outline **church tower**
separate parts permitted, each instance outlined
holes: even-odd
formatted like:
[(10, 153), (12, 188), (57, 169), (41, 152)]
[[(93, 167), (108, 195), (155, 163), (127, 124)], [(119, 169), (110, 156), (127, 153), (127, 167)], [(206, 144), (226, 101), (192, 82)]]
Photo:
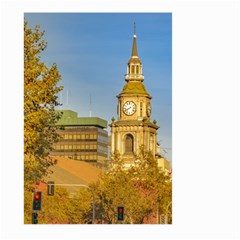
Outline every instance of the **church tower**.
[(134, 30), (132, 52), (131, 57), (127, 65), (127, 73), (124, 78), (126, 82), (122, 90), (118, 96), (118, 104), (117, 111), (118, 117), (116, 121), (113, 117), (110, 125), (111, 129), (111, 153), (119, 152), (126, 164), (131, 164), (134, 158), (134, 154), (138, 154), (141, 146), (143, 146), (146, 151), (151, 150), (154, 156), (157, 154), (157, 131), (159, 127), (156, 125), (156, 121), (151, 122), (151, 100), (152, 98), (146, 89), (143, 83), (144, 79), (142, 68), (142, 63), (138, 55), (135, 22), (134, 25)]

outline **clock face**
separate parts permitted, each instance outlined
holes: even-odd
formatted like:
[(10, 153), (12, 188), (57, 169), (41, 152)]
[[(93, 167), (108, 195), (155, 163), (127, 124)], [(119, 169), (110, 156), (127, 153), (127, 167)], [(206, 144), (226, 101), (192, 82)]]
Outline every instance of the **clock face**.
[(147, 107), (147, 116), (150, 117), (151, 113), (151, 107), (150, 103)]
[(123, 110), (126, 115), (132, 115), (134, 114), (136, 110), (136, 106), (134, 102), (130, 101), (127, 101), (123, 106)]

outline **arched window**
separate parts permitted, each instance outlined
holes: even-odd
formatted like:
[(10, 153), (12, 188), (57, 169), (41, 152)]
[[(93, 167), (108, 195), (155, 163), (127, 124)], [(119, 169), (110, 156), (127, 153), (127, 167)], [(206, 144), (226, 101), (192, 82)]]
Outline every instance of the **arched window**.
[(134, 65), (132, 65), (131, 68), (131, 74), (134, 74)]
[(139, 74), (139, 66), (137, 64), (136, 69), (136, 73)]
[(134, 149), (134, 140), (132, 135), (131, 134), (127, 134), (125, 138), (125, 153), (133, 153)]

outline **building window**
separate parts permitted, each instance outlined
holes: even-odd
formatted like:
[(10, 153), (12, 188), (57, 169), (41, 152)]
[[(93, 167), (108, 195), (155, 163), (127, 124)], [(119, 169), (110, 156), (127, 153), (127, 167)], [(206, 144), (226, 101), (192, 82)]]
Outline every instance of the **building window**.
[(134, 140), (132, 135), (131, 134), (127, 134), (125, 138), (125, 153), (133, 153), (134, 149)]

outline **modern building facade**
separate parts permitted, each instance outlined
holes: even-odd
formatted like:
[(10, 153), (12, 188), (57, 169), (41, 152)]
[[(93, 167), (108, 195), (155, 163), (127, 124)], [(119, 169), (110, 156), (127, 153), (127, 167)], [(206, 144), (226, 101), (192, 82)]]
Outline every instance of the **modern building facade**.
[(59, 120), (58, 125), (63, 126), (63, 130), (58, 131), (61, 137), (60, 141), (53, 146), (54, 149), (51, 153), (52, 156), (57, 156), (91, 163), (95, 165), (102, 165), (107, 161), (108, 157), (108, 134), (105, 129), (107, 126), (107, 121), (100, 118), (94, 117), (77, 117), (77, 113), (73, 111), (69, 110), (62, 110), (61, 112), (63, 113), (62, 118)]
[(136, 33), (134, 32), (132, 52), (130, 60), (128, 61), (127, 70), (125, 77), (126, 82), (122, 90), (118, 96), (118, 103), (117, 112), (118, 116), (117, 121), (113, 117), (111, 125), (111, 153), (119, 152), (122, 157), (125, 161), (126, 165), (131, 164), (135, 154), (138, 154), (142, 145), (146, 151), (152, 151), (154, 157), (157, 153), (157, 131), (159, 127), (156, 122), (151, 120), (151, 100), (152, 98), (146, 89), (143, 83), (144, 79), (142, 68), (142, 63), (138, 55), (136, 36)]

